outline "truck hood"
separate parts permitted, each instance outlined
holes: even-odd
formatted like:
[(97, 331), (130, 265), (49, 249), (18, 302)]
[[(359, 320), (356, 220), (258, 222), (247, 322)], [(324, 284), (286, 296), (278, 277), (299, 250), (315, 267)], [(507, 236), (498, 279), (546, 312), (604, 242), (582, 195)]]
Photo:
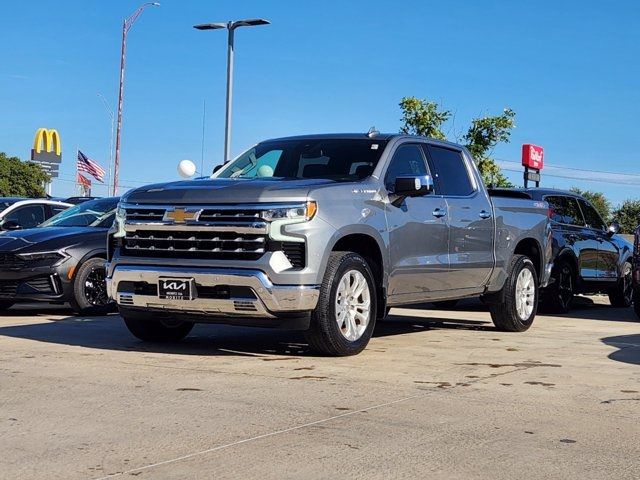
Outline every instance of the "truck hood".
[(306, 200), (311, 190), (316, 187), (332, 185), (339, 185), (335, 181), (323, 179), (307, 179), (258, 178), (254, 179), (213, 179), (175, 182), (151, 185), (139, 188), (124, 195), (122, 201), (127, 203), (148, 204), (197, 204), (240, 203), (285, 202)]

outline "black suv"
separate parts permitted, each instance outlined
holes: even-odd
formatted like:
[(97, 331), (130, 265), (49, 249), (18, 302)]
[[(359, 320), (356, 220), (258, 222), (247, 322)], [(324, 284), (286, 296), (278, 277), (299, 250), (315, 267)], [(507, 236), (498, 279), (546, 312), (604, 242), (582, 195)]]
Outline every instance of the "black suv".
[(607, 226), (595, 208), (583, 197), (575, 193), (552, 189), (533, 188), (520, 191), (528, 198), (548, 202), (553, 236), (553, 250), (554, 266), (549, 286), (542, 291), (541, 300), (543, 306), (557, 313), (569, 312), (575, 293), (607, 293), (613, 307), (628, 307), (632, 304), (633, 290), (632, 280), (633, 272), (633, 245), (618, 234), (619, 225), (615, 224)]

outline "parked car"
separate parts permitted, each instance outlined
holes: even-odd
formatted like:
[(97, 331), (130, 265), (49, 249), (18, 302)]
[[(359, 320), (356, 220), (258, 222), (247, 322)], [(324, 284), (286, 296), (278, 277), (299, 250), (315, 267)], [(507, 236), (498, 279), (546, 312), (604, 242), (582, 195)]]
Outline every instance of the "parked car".
[(189, 334), (194, 322), (216, 322), (304, 329), (312, 349), (328, 355), (358, 354), (368, 344), (377, 318), (384, 317), (387, 307), (413, 303), (449, 300), (482, 295), (489, 305), (493, 322), (502, 331), (524, 331), (530, 327), (536, 314), (539, 285), (545, 286), (551, 270), (550, 230), (546, 203), (519, 198), (490, 198), (468, 151), (459, 145), (416, 136), (364, 134), (291, 137), (262, 142), (216, 172), (213, 179), (144, 186), (123, 196), (109, 240), (108, 286), (130, 331), (143, 341), (178, 340)]
[(72, 206), (70, 203), (43, 199), (30, 199), (11, 197), (0, 197), (0, 230), (6, 231), (33, 228), (50, 218)]
[(76, 196), (72, 196), (74, 197), (69, 197), (65, 199), (64, 200), (65, 203), (69, 203), (75, 205), (76, 205), (89, 201), (98, 199), (100, 197), (90, 197)]
[(0, 311), (6, 310), (16, 303), (37, 301), (58, 303), (69, 302), (74, 310), (79, 313), (103, 312), (113, 307), (107, 297), (105, 279), (106, 235), (114, 220), (118, 198), (106, 198), (83, 203), (62, 212), (35, 228), (6, 232), (0, 236)]
[(542, 291), (541, 302), (551, 310), (563, 314), (570, 310), (575, 294), (590, 294), (601, 293), (608, 294), (612, 307), (629, 307), (632, 302), (633, 245), (618, 234), (619, 226), (615, 223), (607, 226), (591, 203), (581, 195), (556, 189), (532, 188), (519, 191), (533, 200), (546, 201), (549, 205), (549, 213), (553, 234), (553, 250), (554, 266), (548, 287)]

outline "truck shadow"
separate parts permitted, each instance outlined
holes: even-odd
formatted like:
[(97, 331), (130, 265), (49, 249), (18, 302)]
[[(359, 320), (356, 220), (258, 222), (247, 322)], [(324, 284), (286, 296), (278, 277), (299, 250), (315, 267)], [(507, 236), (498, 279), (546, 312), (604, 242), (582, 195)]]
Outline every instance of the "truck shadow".
[[(270, 356), (274, 355), (297, 356), (313, 356), (302, 332), (289, 331), (261, 328), (251, 328), (220, 325), (196, 325), (191, 334), (182, 342), (167, 344), (142, 342), (131, 336), (118, 314), (98, 317), (70, 316), (35, 324), (2, 326), (2, 317), (0, 317), (0, 336), (25, 339), (39, 342), (120, 351), (147, 352), (186, 355), (221, 356)], [(487, 322), (430, 317), (428, 318), (391, 314), (386, 321), (377, 323), (373, 338), (408, 334), (440, 329), (493, 330), (491, 323)], [(24, 310), (10, 312), (12, 317), (19, 316), (44, 318), (52, 315), (60, 315), (64, 311)]]
[(605, 344), (619, 349), (608, 355), (609, 359), (629, 364), (640, 365), (640, 334), (633, 334), (629, 335), (625, 335), (602, 338), (601, 341)]

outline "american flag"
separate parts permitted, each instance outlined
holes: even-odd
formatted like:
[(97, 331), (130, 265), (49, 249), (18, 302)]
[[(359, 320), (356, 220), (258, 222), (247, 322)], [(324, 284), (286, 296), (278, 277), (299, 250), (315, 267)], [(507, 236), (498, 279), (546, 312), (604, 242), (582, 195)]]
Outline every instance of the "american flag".
[(77, 169), (78, 172), (85, 172), (93, 176), (97, 180), (104, 183), (104, 179), (106, 172), (100, 165), (90, 159), (84, 154), (78, 150), (78, 154)]

